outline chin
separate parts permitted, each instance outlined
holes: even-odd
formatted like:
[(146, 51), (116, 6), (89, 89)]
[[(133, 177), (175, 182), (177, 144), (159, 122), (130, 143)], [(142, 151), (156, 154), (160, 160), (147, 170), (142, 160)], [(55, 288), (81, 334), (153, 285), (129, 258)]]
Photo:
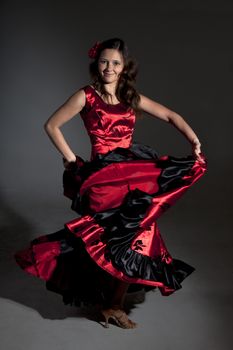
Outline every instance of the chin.
[(109, 83), (113, 83), (118, 81), (119, 79), (115, 77), (114, 78), (110, 77), (103, 76), (102, 79), (104, 82)]

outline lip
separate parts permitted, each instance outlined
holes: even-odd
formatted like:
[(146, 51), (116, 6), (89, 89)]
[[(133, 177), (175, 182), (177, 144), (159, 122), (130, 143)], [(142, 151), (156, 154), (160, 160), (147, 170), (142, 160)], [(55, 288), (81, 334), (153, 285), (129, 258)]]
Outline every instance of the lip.
[(107, 76), (115, 75), (112, 73), (104, 73), (104, 75), (109, 75)]

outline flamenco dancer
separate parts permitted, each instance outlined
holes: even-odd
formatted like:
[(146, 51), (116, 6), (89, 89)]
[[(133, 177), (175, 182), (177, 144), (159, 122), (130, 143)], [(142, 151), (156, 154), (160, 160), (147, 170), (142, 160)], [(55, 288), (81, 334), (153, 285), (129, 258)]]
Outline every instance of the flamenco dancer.
[[(163, 296), (167, 296), (180, 289), (182, 281), (196, 269), (181, 260), (172, 257), (165, 245), (157, 224), (157, 219), (183, 195), (207, 170), (207, 160), (200, 149), (201, 144), (197, 136), (182, 116), (138, 92), (135, 86), (138, 70), (136, 61), (129, 53), (128, 47), (121, 38), (112, 38), (95, 44), (88, 52), (91, 61), (89, 67), (91, 83), (80, 88), (65, 101), (49, 118), (44, 125), (46, 132), (54, 145), (63, 157), (64, 169), (62, 181), (64, 193), (71, 201), (71, 207), (79, 216), (64, 225), (62, 229), (56, 232), (39, 236), (30, 242), (29, 247), (16, 252), (14, 256), (20, 267), (29, 274), (45, 280), (47, 289), (62, 295), (64, 303), (79, 306), (83, 303), (99, 305), (99, 315), (104, 321), (103, 326), (108, 327), (110, 318), (116, 326), (129, 329), (136, 328), (137, 324), (128, 317), (124, 304), (126, 294), (140, 287), (147, 291), (157, 287)], [(133, 141), (133, 135), (136, 119), (143, 111), (176, 127), (186, 138), (191, 145), (191, 152), (185, 157), (161, 156), (150, 146)], [(89, 160), (84, 160), (71, 149), (60, 130), (61, 126), (79, 113), (89, 136), (92, 148)]]

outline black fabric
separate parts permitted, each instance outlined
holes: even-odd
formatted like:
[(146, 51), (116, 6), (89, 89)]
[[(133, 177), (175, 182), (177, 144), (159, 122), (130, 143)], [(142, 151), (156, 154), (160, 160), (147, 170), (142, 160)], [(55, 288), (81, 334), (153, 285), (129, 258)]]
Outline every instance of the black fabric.
[[(125, 199), (124, 203), (118, 208), (113, 210), (109, 210), (105, 212), (97, 213), (93, 216), (97, 223), (104, 228), (104, 232), (99, 239), (104, 243), (106, 243), (105, 258), (112, 262), (113, 266), (125, 274), (130, 277), (138, 278), (146, 280), (158, 281), (175, 290), (182, 288), (180, 282), (196, 269), (180, 260), (174, 259), (172, 263), (168, 264), (159, 256), (153, 259), (138, 252), (135, 250), (140, 250), (140, 241), (136, 241), (136, 246), (131, 250), (131, 244), (138, 232), (140, 222), (144, 217), (148, 208), (151, 203), (152, 196), (138, 189), (129, 192)], [(95, 244), (99, 243), (96, 240)]]
[[(99, 239), (106, 244), (105, 258), (111, 261), (113, 266), (128, 276), (148, 280), (159, 281), (174, 290), (181, 289), (181, 282), (196, 269), (181, 260), (173, 259), (172, 263), (168, 264), (159, 256), (153, 259), (140, 253), (142, 241), (137, 240), (133, 249), (129, 248), (140, 227), (140, 222), (144, 217), (153, 197), (189, 183), (187, 179), (182, 178), (190, 172), (195, 161), (192, 155), (182, 158), (178, 158), (171, 156), (159, 159), (154, 149), (149, 146), (134, 142), (130, 148), (117, 148), (105, 154), (99, 154), (91, 161), (84, 161), (79, 157), (78, 162), (68, 170), (64, 172), (63, 181), (64, 187), (76, 188), (76, 192), (72, 199), (72, 209), (81, 215), (87, 213), (91, 214), (97, 223), (104, 228), (104, 232)], [(89, 208), (88, 195), (80, 199), (79, 190), (82, 184), (90, 175), (108, 165), (115, 162), (128, 161), (139, 159), (154, 159), (161, 170), (159, 177), (155, 179), (160, 187), (156, 193), (149, 194), (138, 189), (128, 192), (121, 206), (109, 209), (103, 212), (91, 213)], [(81, 285), (71, 285), (78, 282), (74, 276), (68, 276), (67, 289), (63, 291), (63, 298), (65, 303), (74, 300), (75, 295), (76, 300), (93, 300), (93, 289), (95, 293), (94, 299), (101, 301), (109, 291), (98, 290), (101, 278), (103, 283), (108, 287), (115, 281), (113, 277), (98, 266), (90, 257), (86, 251), (84, 243), (77, 237), (67, 237), (62, 241), (63, 251), (59, 260), (59, 265), (64, 267), (67, 263), (74, 266), (80, 277)], [(46, 284), (50, 290), (60, 290), (56, 285), (58, 278), (55, 274), (53, 285), (52, 280)], [(167, 210), (171, 206), (167, 203), (163, 203), (163, 210)], [(151, 286), (144, 286), (145, 290), (150, 290), (156, 288)], [(83, 274), (83, 264), (86, 264), (85, 273)], [(132, 289), (137, 284), (132, 284), (128, 290)], [(61, 288), (66, 285), (63, 280)], [(95, 281), (89, 282), (94, 277)], [(98, 240), (92, 243), (98, 244)], [(77, 281), (72, 283), (73, 279)]]
[[(107, 303), (115, 288), (116, 279), (111, 275), (97, 265), (89, 255), (85, 249), (85, 245), (81, 238), (72, 235), (68, 229), (65, 228), (54, 233), (47, 235), (46, 238), (49, 241), (61, 242), (61, 253), (57, 258), (57, 265), (50, 280), (46, 282), (46, 289), (62, 295), (64, 304), (69, 305), (81, 306), (81, 303), (94, 305)], [(128, 289), (127, 293), (129, 294), (133, 292), (142, 290), (145, 286), (138, 284), (131, 284)], [(154, 289), (156, 287), (145, 287), (146, 290)], [(38, 239), (34, 239), (34, 244), (39, 243)]]
[(169, 156), (169, 158), (164, 160), (164, 159), (156, 161), (158, 167), (162, 169), (161, 173), (157, 181), (159, 185), (159, 189), (156, 195), (170, 191), (174, 189), (174, 188), (178, 188), (189, 184), (189, 179), (183, 179), (184, 175), (191, 174), (192, 170), (191, 169), (195, 162), (195, 160), (192, 155), (188, 156), (183, 158), (178, 158), (173, 156)]
[[(112, 291), (111, 287), (113, 284), (113, 277), (98, 266), (91, 258), (85, 249), (85, 245), (81, 238), (73, 236), (64, 229), (59, 233), (64, 237), (61, 241), (61, 253), (57, 258), (57, 265), (50, 280), (46, 282), (46, 288), (63, 296), (63, 301), (66, 306), (68, 304), (78, 306), (82, 303), (91, 304), (104, 304)], [(66, 247), (64, 250), (64, 241)]]
[(78, 213), (80, 215), (84, 215), (89, 212), (88, 209), (89, 204), (87, 196), (83, 196), (82, 203), (79, 201), (81, 200), (79, 190), (83, 182), (92, 174), (110, 164), (116, 162), (144, 159), (154, 159), (158, 167), (162, 169), (160, 176), (154, 181), (158, 181), (159, 189), (154, 195), (158, 195), (165, 192), (182, 186), (188, 184), (188, 180), (182, 178), (192, 167), (195, 161), (194, 157), (191, 155), (181, 158), (170, 156), (166, 159), (159, 159), (156, 151), (152, 148), (150, 146), (134, 142), (130, 148), (123, 148), (119, 147), (105, 154), (97, 154), (93, 161), (83, 161), (81, 158), (81, 166), (79, 166), (80, 162), (72, 165), (72, 169), (64, 171), (63, 178), (63, 188), (67, 187), (76, 188), (75, 194), (72, 199), (71, 209)]

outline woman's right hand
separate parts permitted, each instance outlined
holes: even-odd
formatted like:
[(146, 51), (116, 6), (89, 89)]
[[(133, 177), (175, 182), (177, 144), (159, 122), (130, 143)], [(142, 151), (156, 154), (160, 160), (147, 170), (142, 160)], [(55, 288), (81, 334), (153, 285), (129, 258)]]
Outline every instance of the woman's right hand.
[(69, 161), (63, 157), (63, 162), (64, 168), (68, 170), (69, 169), (71, 169), (72, 165), (74, 165), (76, 162), (76, 156), (74, 160), (70, 161)]

